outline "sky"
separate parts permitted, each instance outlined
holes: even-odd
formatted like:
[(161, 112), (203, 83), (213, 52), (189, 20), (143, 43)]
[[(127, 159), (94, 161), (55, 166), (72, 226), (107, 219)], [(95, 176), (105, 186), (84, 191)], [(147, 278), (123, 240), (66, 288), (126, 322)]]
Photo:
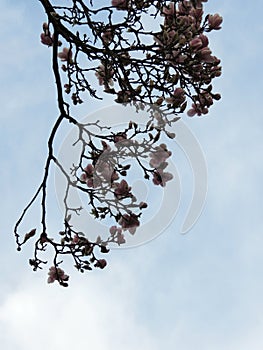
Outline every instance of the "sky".
[[(261, 69), (263, 52), (262, 43), (263, 26), (261, 17), (262, 1), (245, 2), (209, 0), (205, 7), (207, 12), (221, 14), (224, 18), (223, 30), (210, 35), (211, 46), (216, 55), (222, 59), (223, 76), (215, 82), (216, 90), (222, 94), (222, 100), (215, 104), (208, 115), (202, 118), (183, 118), (186, 124), (200, 144), (206, 160), (208, 175), (208, 190), (204, 210), (194, 226), (186, 235), (179, 234), (186, 212), (189, 191), (185, 190), (187, 200), (182, 199), (182, 206), (173, 222), (155, 239), (136, 248), (113, 250), (108, 257), (108, 266), (102, 271), (96, 270), (84, 275), (72, 271), (69, 289), (47, 284), (47, 270), (33, 274), (28, 264), (32, 251), (30, 244), (18, 254), (12, 234), (14, 223), (41, 180), (47, 148), (46, 141), (57, 114), (54, 85), (48, 49), (38, 42), (44, 15), (38, 0), (24, 2), (1, 0), (0, 29), (2, 40), (2, 53), (0, 57), (0, 102), (2, 107), (0, 117), (1, 196), (0, 231), (1, 238), (0, 253), (1, 268), (0, 281), (0, 342), (4, 350), (47, 349), (67, 350), (76, 347), (110, 350), (124, 347), (128, 350), (143, 349), (217, 350), (221, 349), (232, 350), (262, 349), (263, 345), (263, 293), (262, 180), (263, 171), (262, 160), (263, 141), (261, 136), (263, 129), (261, 107), (263, 74)], [(107, 99), (101, 104), (92, 100), (89, 111), (79, 110), (83, 117), (110, 103)], [(179, 176), (184, 186), (192, 181), (187, 168), (178, 167)], [(25, 223), (25, 227), (33, 228), (39, 213), (36, 205)], [(51, 217), (51, 225), (56, 230), (58, 217)]]

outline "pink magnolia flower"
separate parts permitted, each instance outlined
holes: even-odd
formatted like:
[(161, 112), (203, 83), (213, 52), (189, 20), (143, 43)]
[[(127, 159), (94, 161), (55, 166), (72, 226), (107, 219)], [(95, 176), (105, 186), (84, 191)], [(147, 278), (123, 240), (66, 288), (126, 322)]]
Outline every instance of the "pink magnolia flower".
[(60, 61), (65, 61), (71, 64), (73, 63), (72, 58), (72, 51), (68, 48), (64, 47), (62, 51), (58, 53), (58, 57), (62, 60)]
[(44, 33), (41, 33), (40, 37), (41, 39), (41, 43), (48, 46), (52, 46), (53, 45), (53, 41), (51, 37), (49, 37), (51, 36)]
[(197, 50), (203, 47), (203, 43), (200, 37), (196, 37), (189, 42), (190, 47), (194, 50)]
[(181, 88), (176, 88), (174, 91), (173, 96), (168, 98), (166, 98), (166, 102), (175, 105), (177, 107), (179, 107), (185, 100), (185, 93), (183, 89)]
[(211, 50), (207, 47), (206, 47), (202, 48), (202, 49), (198, 51), (197, 55), (200, 59), (201, 60), (207, 63), (214, 63), (216, 59), (213, 55), (212, 57), (212, 53)]
[(54, 266), (51, 266), (48, 273), (48, 283), (52, 283), (56, 280), (61, 281), (68, 281), (69, 277), (69, 276), (65, 274), (65, 272), (61, 269)]
[(194, 104), (193, 102), (192, 107), (189, 111), (188, 109), (187, 115), (190, 117), (192, 117), (197, 114), (199, 116), (203, 115), (201, 114), (206, 114), (208, 113), (208, 109), (205, 107), (203, 107), (199, 104)]
[(161, 144), (160, 146), (157, 146), (155, 151), (151, 153), (150, 154), (151, 159), (150, 161), (150, 165), (155, 168), (157, 168), (163, 163), (167, 160), (167, 158), (171, 156), (172, 153), (171, 152), (167, 150), (167, 148), (165, 144)]
[(219, 14), (215, 14), (213, 15), (209, 15), (208, 17), (208, 21), (209, 29), (212, 30), (217, 30), (221, 29), (221, 28), (220, 24), (221, 25), (223, 21), (223, 19)]
[(206, 35), (202, 34), (201, 35), (200, 33), (199, 38), (202, 42), (202, 47), (207, 47), (209, 43), (208, 37)]
[(80, 177), (80, 181), (87, 184), (87, 186), (91, 188), (95, 188), (101, 185), (101, 179), (97, 176), (95, 176), (95, 170), (92, 164), (88, 164), (84, 169), (84, 173), (82, 173)]
[(160, 186), (165, 187), (167, 182), (173, 179), (173, 175), (171, 173), (167, 172), (164, 172), (161, 168), (153, 173), (153, 183), (156, 185), (162, 185)]
[(110, 229), (110, 232), (112, 236), (118, 235), (116, 236), (117, 240), (117, 244), (120, 245), (125, 243), (126, 241), (124, 235), (122, 233), (122, 228), (116, 226), (112, 226)]
[(99, 160), (97, 164), (96, 165), (96, 170), (97, 176), (99, 176), (101, 180), (105, 180), (107, 182), (111, 183), (114, 181), (118, 180), (119, 176), (111, 164), (110, 164), (104, 160)]
[(136, 230), (136, 229), (140, 224), (140, 223), (137, 216), (135, 214), (131, 213), (132, 214), (126, 214), (122, 215), (121, 219), (119, 220), (119, 224), (120, 224), (123, 230), (127, 230), (132, 234), (134, 234)]
[(97, 261), (94, 266), (97, 267), (99, 267), (101, 269), (105, 268), (107, 264), (107, 261), (104, 259), (101, 259), (97, 260)]
[(114, 195), (119, 199), (130, 197), (132, 196), (131, 191), (130, 193), (131, 188), (125, 180), (123, 179), (120, 183), (116, 183), (114, 184), (115, 188)]
[(122, 230), (119, 226), (119, 228), (115, 225), (113, 226), (111, 226), (109, 230), (111, 235), (113, 236), (117, 233), (121, 233), (122, 231)]
[(213, 99), (212, 95), (209, 92), (203, 91), (201, 92), (200, 92), (198, 96), (199, 96), (199, 101), (201, 105), (209, 107), (213, 104)]
[(93, 177), (94, 172), (94, 168), (92, 164), (88, 164), (84, 169), (84, 173), (81, 174), (80, 179), (81, 182), (86, 182)]
[(92, 164), (88, 164), (84, 169), (85, 173), (88, 177), (92, 177), (94, 172), (94, 168)]
[(112, 0), (112, 6), (116, 7), (117, 10), (125, 10), (127, 9), (128, 1), (126, 0)]
[(99, 83), (99, 85), (108, 85), (112, 86), (113, 85), (113, 81), (112, 78), (114, 74), (114, 71), (111, 69), (106, 69), (104, 65), (102, 63), (97, 69), (95, 75), (98, 79)]
[(184, 90), (181, 88), (176, 88), (174, 91), (174, 98), (177, 98), (182, 99), (180, 98), (184, 97)]
[(126, 241), (124, 235), (125, 234), (119, 233), (117, 235), (117, 244), (120, 245), (126, 243)]

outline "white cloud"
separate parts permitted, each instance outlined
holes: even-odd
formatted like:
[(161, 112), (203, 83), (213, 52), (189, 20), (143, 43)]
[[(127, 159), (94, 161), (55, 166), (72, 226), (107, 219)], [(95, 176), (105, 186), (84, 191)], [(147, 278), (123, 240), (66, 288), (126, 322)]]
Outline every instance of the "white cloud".
[[(218, 267), (212, 259), (194, 259), (180, 269), (178, 264), (165, 270), (163, 263), (157, 271), (158, 261), (155, 248), (153, 254), (149, 249), (154, 248), (151, 244), (143, 249), (133, 249), (121, 255), (126, 261), (120, 264), (121, 259), (113, 260), (109, 268), (103, 271), (94, 271), (85, 276), (75, 274), (68, 289), (53, 285), (46, 285), (43, 276), (34, 275), (15, 287), (3, 300), (0, 306), (0, 342), (4, 350), (26, 350), (36, 347), (40, 350), (53, 350), (60, 349), (69, 350), (73, 348), (93, 348), (97, 350), (114, 350), (124, 348), (128, 350), (140, 349), (149, 350), (170, 349), (191, 350), (195, 349), (206, 350), (246, 350), (250, 348), (260, 350), (263, 340), (261, 329), (263, 322), (262, 314), (263, 304), (250, 301), (251, 291), (243, 290), (240, 295), (232, 295), (228, 280), (212, 278), (211, 267), (204, 268), (204, 264), (209, 262), (217, 274)], [(222, 263), (222, 268), (227, 269), (227, 261)], [(231, 307), (231, 300), (238, 302)], [(159, 243), (160, 250), (164, 247)], [(232, 291), (238, 291), (238, 287)], [(247, 305), (241, 304), (247, 301)]]
[(116, 267), (102, 277), (100, 272), (93, 272), (93, 276), (81, 276), (82, 280), (75, 281), (74, 286), (66, 290), (52, 286), (43, 285), (43, 280), (28, 281), (8, 296), (0, 307), (0, 326), (5, 331), (0, 333), (0, 339), (2, 346), (5, 350), (17, 349), (21, 350), (30, 349), (34, 346), (41, 350), (62, 348), (66, 350), (76, 347), (93, 348), (97, 350), (114, 349), (124, 347), (129, 350), (142, 347), (144, 349), (155, 349), (152, 338), (142, 324), (138, 324), (135, 318), (136, 300), (136, 287), (134, 283), (134, 276), (120, 267)]

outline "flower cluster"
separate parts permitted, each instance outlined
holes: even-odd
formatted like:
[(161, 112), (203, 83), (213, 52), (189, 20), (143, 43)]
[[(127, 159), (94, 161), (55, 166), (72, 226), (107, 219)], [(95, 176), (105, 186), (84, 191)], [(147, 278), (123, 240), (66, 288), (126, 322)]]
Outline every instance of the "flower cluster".
[[(113, 134), (108, 136), (116, 148), (112, 148), (109, 143), (102, 141), (102, 149), (96, 148), (92, 143), (92, 150), (84, 158), (92, 158), (93, 163), (86, 166), (78, 179), (89, 188), (93, 189), (93, 193), (99, 200), (101, 193), (104, 202), (106, 206), (97, 208), (93, 199), (93, 207), (92, 214), (97, 218), (103, 219), (109, 214), (117, 223), (110, 228), (111, 239), (108, 242), (115, 242), (119, 245), (125, 242), (124, 235), (126, 231), (133, 235), (140, 224), (141, 210), (147, 208), (147, 203), (143, 202), (137, 203), (137, 199), (132, 192), (132, 188), (126, 180), (119, 176), (126, 177), (131, 165), (120, 165), (120, 159), (124, 159), (128, 156), (136, 159), (138, 163), (145, 173), (145, 178), (149, 179), (151, 174), (153, 184), (165, 187), (167, 182), (173, 179), (173, 175), (165, 170), (168, 165), (167, 161), (171, 154), (164, 142), (157, 146), (153, 146), (151, 136), (147, 144), (144, 138), (139, 142), (128, 137), (128, 128), (126, 132)], [(139, 158), (150, 157), (149, 163), (150, 168), (145, 168)], [(138, 125), (131, 123), (129, 127), (133, 130), (137, 130)], [(181, 98), (181, 93), (179, 90), (174, 98)], [(159, 130), (156, 135), (159, 135)]]
[(209, 30), (217, 30), (221, 29), (221, 26), (223, 19), (219, 14), (214, 14), (216, 15), (210, 15), (208, 16), (208, 20)]
[(120, 245), (125, 243), (126, 242), (123, 232), (122, 234), (122, 229), (121, 227), (117, 227), (116, 225), (110, 227), (109, 231), (114, 242), (115, 239), (117, 243), (120, 247)]
[(106, 66), (102, 64), (98, 67), (98, 68), (95, 74), (98, 79), (99, 83), (99, 85), (103, 85), (106, 87), (111, 86), (113, 85), (113, 81), (112, 78), (114, 74), (114, 71)]
[(140, 224), (139, 219), (138, 221), (138, 216), (132, 213), (128, 214), (126, 214), (122, 215), (121, 219), (120, 219), (119, 223), (121, 226), (123, 230), (127, 230), (132, 234), (134, 234), (136, 230), (136, 229)]
[[(166, 102), (173, 107), (184, 106), (185, 98), (187, 96), (191, 98), (193, 102), (191, 108), (188, 112), (188, 116), (207, 114), (209, 107), (213, 104), (213, 100), (219, 100), (221, 95), (212, 93), (210, 84), (212, 79), (221, 75), (220, 61), (217, 57), (213, 56), (209, 46), (209, 42), (208, 38), (204, 33), (205, 31), (218, 30), (222, 22), (222, 18), (219, 14), (209, 15), (202, 25), (203, 14), (202, 1), (195, 2), (183, 0), (179, 2), (177, 8), (175, 3), (171, 2), (167, 5), (163, 5), (162, 12), (164, 19), (164, 25), (162, 31), (156, 34), (155, 41), (162, 51), (166, 52), (165, 56), (170, 65), (178, 72), (178, 67), (183, 66), (181, 78), (183, 76), (190, 78), (193, 82), (195, 94), (189, 96), (189, 86), (184, 88), (180, 87), (176, 88), (173, 96), (166, 98)], [(199, 89), (195, 86), (201, 84), (208, 85), (208, 88)], [(178, 74), (175, 78), (176, 83), (179, 78)]]
[[(119, 179), (119, 176), (115, 168), (115, 162), (111, 155), (109, 145), (107, 149), (104, 148), (102, 153), (100, 155), (95, 161), (96, 165), (88, 164), (83, 170), (85, 171), (80, 175), (80, 180), (82, 183), (86, 183), (87, 186), (91, 188), (96, 188), (104, 186), (113, 186), (113, 182)], [(115, 183), (114, 187), (117, 187), (117, 183)]]
[(73, 63), (72, 56), (72, 51), (68, 48), (64, 47), (62, 51), (58, 53), (58, 57), (64, 62), (69, 62), (67, 63), (71, 64)]
[(185, 101), (185, 99), (186, 99), (184, 90), (181, 88), (179, 87), (175, 89), (172, 97), (166, 98), (166, 102), (169, 104), (172, 104), (174, 108), (176, 108), (182, 105)]
[[(211, 51), (206, 33), (221, 28), (222, 18), (218, 13), (204, 16), (203, 5), (206, 1), (196, 0), (181, 0), (157, 2), (137, 0), (133, 2), (126, 0), (111, 0), (111, 6), (98, 7), (94, 12), (92, 3), (84, 8), (80, 5), (74, 7), (74, 11), (67, 7), (68, 12), (67, 16), (57, 7), (56, 17), (67, 27), (68, 33), (62, 31), (65, 40), (71, 43), (71, 49), (65, 48), (58, 55), (61, 60), (70, 63), (66, 66), (62, 65), (62, 69), (67, 73), (68, 83), (64, 87), (67, 94), (72, 93), (71, 99), (75, 105), (84, 102), (80, 95), (87, 90), (92, 97), (99, 97), (96, 90), (92, 85), (92, 72), (97, 77), (98, 85), (102, 86), (105, 92), (116, 96), (115, 101), (119, 103), (136, 103), (140, 102), (153, 103), (164, 109), (176, 114), (183, 113), (190, 101), (189, 116), (206, 114), (214, 101), (219, 99), (220, 95), (212, 92), (212, 80), (221, 75), (220, 61)], [(163, 16), (163, 24), (154, 32), (145, 31), (141, 13), (149, 12), (151, 16)], [(81, 36), (79, 31), (73, 31), (79, 25), (83, 26), (87, 25), (84, 19), (89, 11), (88, 31), (90, 35)], [(42, 40), (49, 46), (52, 42), (49, 30), (45, 29), (41, 36)], [(120, 23), (115, 22), (114, 9), (127, 12)], [(204, 92), (210, 94), (210, 98), (201, 98)], [(78, 37), (78, 41), (72, 43), (72, 35)], [(87, 66), (83, 67), (83, 62), (90, 62)], [(71, 57), (74, 49), (74, 63)], [(138, 28), (132, 28), (135, 22)], [(146, 43), (142, 38), (148, 38)]]
[(57, 267), (53, 266), (51, 266), (48, 273), (48, 283), (52, 283), (57, 280), (60, 284), (67, 286), (67, 283), (65, 283), (69, 280), (69, 276), (65, 274), (65, 272), (61, 269)]
[(97, 261), (94, 266), (97, 267), (101, 268), (99, 269), (104, 269), (106, 267), (107, 263), (108, 262), (104, 259), (101, 259), (97, 260)]
[(52, 38), (51, 34), (49, 30), (49, 27), (47, 23), (43, 23), (43, 27), (42, 25), (43, 31), (40, 36), (41, 42), (43, 44), (48, 46), (52, 46), (53, 44), (53, 36)]
[(156, 169), (153, 173), (153, 182), (155, 185), (159, 185), (163, 187), (165, 187), (167, 182), (173, 179), (173, 175), (172, 174), (168, 172), (164, 172), (164, 170), (167, 166), (168, 164), (166, 160), (170, 157), (172, 153), (171, 152), (167, 150), (167, 148), (165, 144), (160, 144), (162, 145), (156, 147), (154, 153), (153, 151), (150, 155), (151, 159), (150, 161), (150, 165)]
[[(43, 31), (40, 35), (40, 39), (42, 44), (48, 46), (48, 47), (53, 46), (54, 42), (54, 34), (51, 35), (51, 33), (49, 29), (49, 26), (45, 21), (42, 26)], [(60, 46), (62, 45), (62, 42), (59, 40), (58, 39), (57, 45)]]
[(115, 187), (114, 193), (115, 197), (119, 199), (130, 197), (132, 196), (131, 189), (131, 188), (126, 181), (126, 180), (122, 179), (120, 183), (114, 183), (114, 189)]

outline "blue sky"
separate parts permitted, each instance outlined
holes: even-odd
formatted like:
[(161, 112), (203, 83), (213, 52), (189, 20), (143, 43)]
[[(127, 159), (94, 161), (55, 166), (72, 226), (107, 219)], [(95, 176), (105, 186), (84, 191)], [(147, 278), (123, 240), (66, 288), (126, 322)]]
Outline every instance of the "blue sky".
[[(39, 350), (50, 348), (68, 350), (75, 346), (107, 350), (124, 347), (128, 350), (141, 349), (219, 350), (223, 349), (232, 350), (262, 349), (263, 306), (262, 253), (263, 246), (262, 227), (262, 165), (263, 131), (261, 106), (262, 92), (262, 1), (240, 4), (239, 0), (209, 1), (205, 7), (208, 12), (222, 14), (224, 18), (223, 30), (210, 36), (211, 46), (218, 57), (222, 58), (223, 75), (215, 84), (223, 99), (213, 107), (209, 115), (204, 118), (184, 119), (199, 141), (206, 157), (208, 172), (208, 194), (204, 211), (193, 229), (186, 235), (179, 235), (179, 229), (185, 214), (185, 207), (180, 210), (174, 223), (158, 238), (138, 248), (112, 251), (109, 256), (109, 266), (104, 271), (94, 271), (87, 275), (71, 274), (71, 286), (67, 290), (46, 283), (46, 271), (35, 274), (26, 263), (31, 251), (30, 245), (18, 254), (12, 236), (13, 225), (23, 207), (39, 183), (46, 154), (46, 139), (56, 115), (53, 79), (49, 65), (50, 59), (48, 49), (39, 44), (39, 37), (42, 23), (45, 19), (38, 1), (22, 2), (2, 0), (2, 10), (0, 14), (0, 28), (2, 35), (2, 54), (0, 58), (1, 93), (0, 100), (2, 108), (0, 116), (1, 196), (1, 217), (0, 228), (1, 238), (0, 342), (5, 350), (22, 350), (37, 346)], [(34, 219), (39, 215), (37, 206), (25, 225), (34, 227)], [(90, 107), (94, 110), (103, 106), (93, 101)], [(52, 220), (54, 229), (57, 225), (55, 216)], [(82, 116), (88, 113), (81, 109)]]

